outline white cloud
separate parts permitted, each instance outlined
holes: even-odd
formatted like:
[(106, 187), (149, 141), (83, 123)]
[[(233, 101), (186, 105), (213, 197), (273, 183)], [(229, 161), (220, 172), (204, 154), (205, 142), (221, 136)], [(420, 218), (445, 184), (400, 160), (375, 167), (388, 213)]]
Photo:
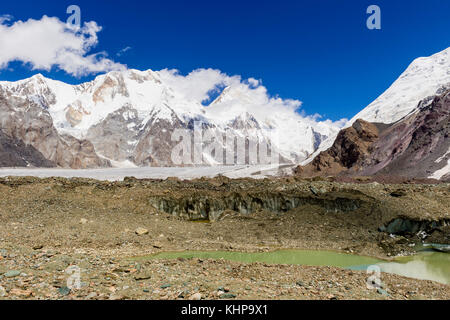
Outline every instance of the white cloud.
[(247, 112), (261, 119), (265, 118), (271, 114), (284, 114), (288, 117), (303, 118), (310, 118), (312, 123), (316, 121), (316, 117), (310, 117), (302, 116), (297, 112), (301, 106), (301, 101), (290, 99), (284, 99), (277, 97), (271, 97), (261, 81), (251, 78), (243, 80), (240, 76), (230, 76), (218, 70), (212, 69), (197, 69), (184, 76), (177, 70), (171, 70), (165, 69), (158, 72), (163, 82), (173, 89), (177, 92), (182, 94), (187, 100), (193, 100), (199, 103), (210, 100), (210, 95), (212, 92), (219, 93), (223, 90), (222, 94), (207, 108), (211, 116), (218, 119), (229, 120), (234, 118)]
[(128, 46), (124, 48), (119, 51), (116, 55), (119, 57), (120, 57), (133, 48), (129, 46)]
[(178, 70), (173, 70), (165, 69), (158, 72), (165, 83), (176, 91), (184, 95), (187, 99), (202, 102), (209, 99), (209, 93), (222, 86), (238, 85), (241, 81), (241, 76), (233, 76), (231, 77), (218, 70), (210, 69), (197, 69), (185, 76), (180, 74)]
[(205, 109), (209, 118), (225, 123), (233, 120), (237, 117), (243, 116), (247, 113), (255, 117), (258, 122), (268, 128), (274, 127), (286, 150), (294, 150), (301, 148), (308, 150), (314, 150), (314, 140), (309, 141), (306, 137), (311, 134), (311, 127), (316, 132), (329, 136), (337, 132), (347, 122), (347, 118), (337, 121), (325, 120), (321, 121), (322, 116), (318, 114), (308, 115), (301, 109), (302, 102), (295, 99), (284, 99), (277, 96), (271, 96), (261, 80), (257, 80), (253, 78), (244, 79), (240, 76), (230, 76), (218, 70), (210, 69), (198, 69), (193, 71), (185, 76), (181, 74), (176, 70), (164, 70), (158, 72), (162, 81), (177, 92), (182, 94), (188, 100), (193, 100), (199, 103), (206, 101), (210, 102), (210, 93), (216, 91), (222, 94)]
[(10, 62), (20, 61), (31, 66), (32, 70), (45, 70), (50, 71), (52, 67), (56, 67), (74, 76), (80, 76), (116, 70), (124, 70), (125, 66), (108, 59), (105, 52), (88, 54), (98, 43), (97, 33), (101, 31), (101, 27), (94, 21), (86, 23), (77, 30), (69, 27), (57, 18), (44, 16), (39, 20), (30, 19), (26, 21), (17, 21), (10, 25), (4, 23), (11, 20), (11, 16), (1, 16), (0, 21), (0, 69), (6, 68)]
[(2, 24), (9, 21), (13, 19), (13, 16), (6, 14), (4, 15), (0, 15), (0, 24)]

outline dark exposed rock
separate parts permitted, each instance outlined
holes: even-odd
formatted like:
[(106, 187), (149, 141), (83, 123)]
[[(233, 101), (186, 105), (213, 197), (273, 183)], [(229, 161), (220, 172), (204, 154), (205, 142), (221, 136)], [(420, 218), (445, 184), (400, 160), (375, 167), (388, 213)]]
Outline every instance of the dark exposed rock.
[(52, 161), (47, 160), (41, 153), (32, 146), (24, 144), (23, 141), (11, 138), (5, 134), (0, 129), (0, 167), (45, 167), (47, 168), (56, 166)]
[(323, 175), (322, 176), (336, 175), (357, 165), (360, 160), (366, 157), (370, 154), (369, 146), (378, 139), (379, 132), (376, 125), (362, 120), (357, 120), (352, 127), (343, 130), (339, 133), (333, 146), (328, 150), (319, 154), (310, 164), (304, 167), (297, 167), (296, 173), (303, 176)]
[(450, 220), (446, 219), (435, 221), (424, 220), (422, 221), (405, 218), (398, 218), (381, 227), (380, 226), (380, 231), (396, 235), (414, 235), (422, 231), (430, 234), (442, 227), (450, 225)]
[[(352, 127), (342, 130), (331, 148), (319, 154), (312, 162), (305, 166), (299, 167), (295, 170), (298, 175), (306, 177), (311, 176), (371, 176), (376, 175), (405, 177), (410, 178), (431, 178), (435, 172), (445, 167), (450, 159), (450, 91), (447, 87), (441, 95), (422, 101), (416, 111), (397, 122), (390, 125), (371, 123), (361, 120), (357, 120)], [(446, 182), (450, 177), (450, 173), (444, 173), (442, 180)]]
[(316, 205), (335, 212), (346, 212), (353, 211), (361, 207), (364, 200), (355, 198), (350, 195), (341, 194), (333, 195), (325, 195), (322, 197), (302, 195), (290, 195), (275, 193), (251, 194), (245, 194), (231, 193), (220, 197), (214, 196), (196, 195), (188, 196), (183, 198), (165, 197), (155, 197), (150, 200), (151, 205), (157, 209), (172, 215), (192, 220), (205, 220), (203, 219), (215, 220), (219, 219), (224, 212), (228, 210), (234, 211), (244, 215), (255, 213), (261, 210), (267, 210), (274, 213), (282, 213), (306, 205)]
[(15, 140), (23, 141), (24, 144), (31, 146), (41, 153), (46, 159), (57, 166), (74, 169), (100, 167), (109, 167), (110, 163), (97, 155), (92, 144), (88, 141), (84, 140), (79, 140), (71, 136), (63, 135), (59, 134), (53, 124), (53, 121), (47, 109), (30, 99), (22, 98), (11, 96), (0, 88), (0, 129), (8, 136)]

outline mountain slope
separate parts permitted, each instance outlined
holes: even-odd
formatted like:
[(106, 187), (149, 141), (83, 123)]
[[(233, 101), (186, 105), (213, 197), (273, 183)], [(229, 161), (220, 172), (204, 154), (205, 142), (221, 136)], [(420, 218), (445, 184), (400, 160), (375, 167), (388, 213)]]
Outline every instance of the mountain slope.
[(53, 121), (48, 111), (32, 99), (18, 97), (6, 92), (0, 86), (0, 129), (8, 136), (15, 140), (21, 141), (27, 145), (31, 146), (41, 153), (47, 160), (61, 167), (73, 168), (76, 169), (81, 168), (104, 167), (110, 166), (109, 162), (98, 157), (93, 146), (89, 141), (83, 140), (79, 140), (71, 136), (58, 133), (53, 124)]
[[(442, 94), (446, 88), (450, 86), (450, 47), (429, 57), (422, 57), (415, 60), (408, 67), (400, 76), (382, 95), (347, 122), (344, 128), (351, 127), (353, 123), (359, 119), (371, 122), (389, 124), (396, 122), (419, 109), (422, 105), (427, 104), (432, 100), (435, 95)], [(315, 152), (300, 164), (305, 165), (311, 162), (322, 152), (332, 147), (338, 133), (329, 135)]]
[(393, 124), (389, 125), (377, 123), (370, 123), (363, 120), (358, 120), (353, 123), (352, 127), (342, 130), (338, 135), (332, 147), (326, 151), (321, 153), (310, 163), (296, 169), (297, 174), (304, 176), (353, 175), (367, 176), (372, 175), (386, 175), (416, 178), (424, 178), (447, 179), (450, 171), (450, 87), (430, 102), (428, 98), (420, 103), (420, 107), (416, 112)]
[(362, 119), (370, 122), (387, 123), (394, 123), (407, 115), (417, 108), (420, 101), (426, 105), (432, 97), (437, 94), (442, 94), (444, 89), (450, 82), (450, 47), (429, 57), (424, 57), (414, 60), (399, 78), (378, 98), (353, 118), (349, 124), (351, 124), (358, 119)]
[(45, 158), (41, 153), (31, 146), (24, 144), (21, 140), (17, 140), (10, 137), (5, 134), (0, 130), (0, 167), (47, 167), (45, 168), (55, 167), (55, 164)]

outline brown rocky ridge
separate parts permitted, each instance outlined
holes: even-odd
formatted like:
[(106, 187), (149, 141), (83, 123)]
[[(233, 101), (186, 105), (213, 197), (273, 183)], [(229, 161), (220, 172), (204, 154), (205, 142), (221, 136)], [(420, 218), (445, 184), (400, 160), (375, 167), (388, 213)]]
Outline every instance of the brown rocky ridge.
[[(298, 167), (295, 171), (299, 176), (361, 176), (386, 175), (410, 178), (426, 178), (433, 177), (433, 173), (445, 167), (450, 159), (450, 90), (448, 89), (441, 94), (437, 96), (429, 103), (424, 100), (419, 105), (416, 111), (395, 123), (389, 125), (367, 122), (363, 120), (357, 120), (351, 127), (341, 131), (331, 148), (321, 153), (307, 165)], [(450, 172), (441, 177), (443, 181), (450, 179)]]

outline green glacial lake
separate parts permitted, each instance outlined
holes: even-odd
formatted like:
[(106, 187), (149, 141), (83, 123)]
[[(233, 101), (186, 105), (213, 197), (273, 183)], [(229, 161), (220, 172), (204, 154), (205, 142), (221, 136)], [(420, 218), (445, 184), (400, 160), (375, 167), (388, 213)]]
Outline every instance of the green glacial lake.
[(356, 270), (365, 270), (370, 265), (378, 265), (383, 272), (392, 273), (412, 278), (427, 280), (431, 280), (446, 284), (450, 284), (450, 254), (427, 251), (419, 252), (415, 256), (397, 258), (394, 262), (389, 262), (370, 257), (327, 251), (299, 250), (282, 250), (273, 252), (255, 253), (225, 252), (218, 251), (204, 252), (189, 251), (183, 252), (165, 252), (135, 259), (142, 260), (153, 259), (168, 260), (182, 258), (188, 259), (192, 258), (209, 259), (221, 259), (246, 263), (260, 262), (270, 264), (284, 264), (318, 266), (330, 266)]

